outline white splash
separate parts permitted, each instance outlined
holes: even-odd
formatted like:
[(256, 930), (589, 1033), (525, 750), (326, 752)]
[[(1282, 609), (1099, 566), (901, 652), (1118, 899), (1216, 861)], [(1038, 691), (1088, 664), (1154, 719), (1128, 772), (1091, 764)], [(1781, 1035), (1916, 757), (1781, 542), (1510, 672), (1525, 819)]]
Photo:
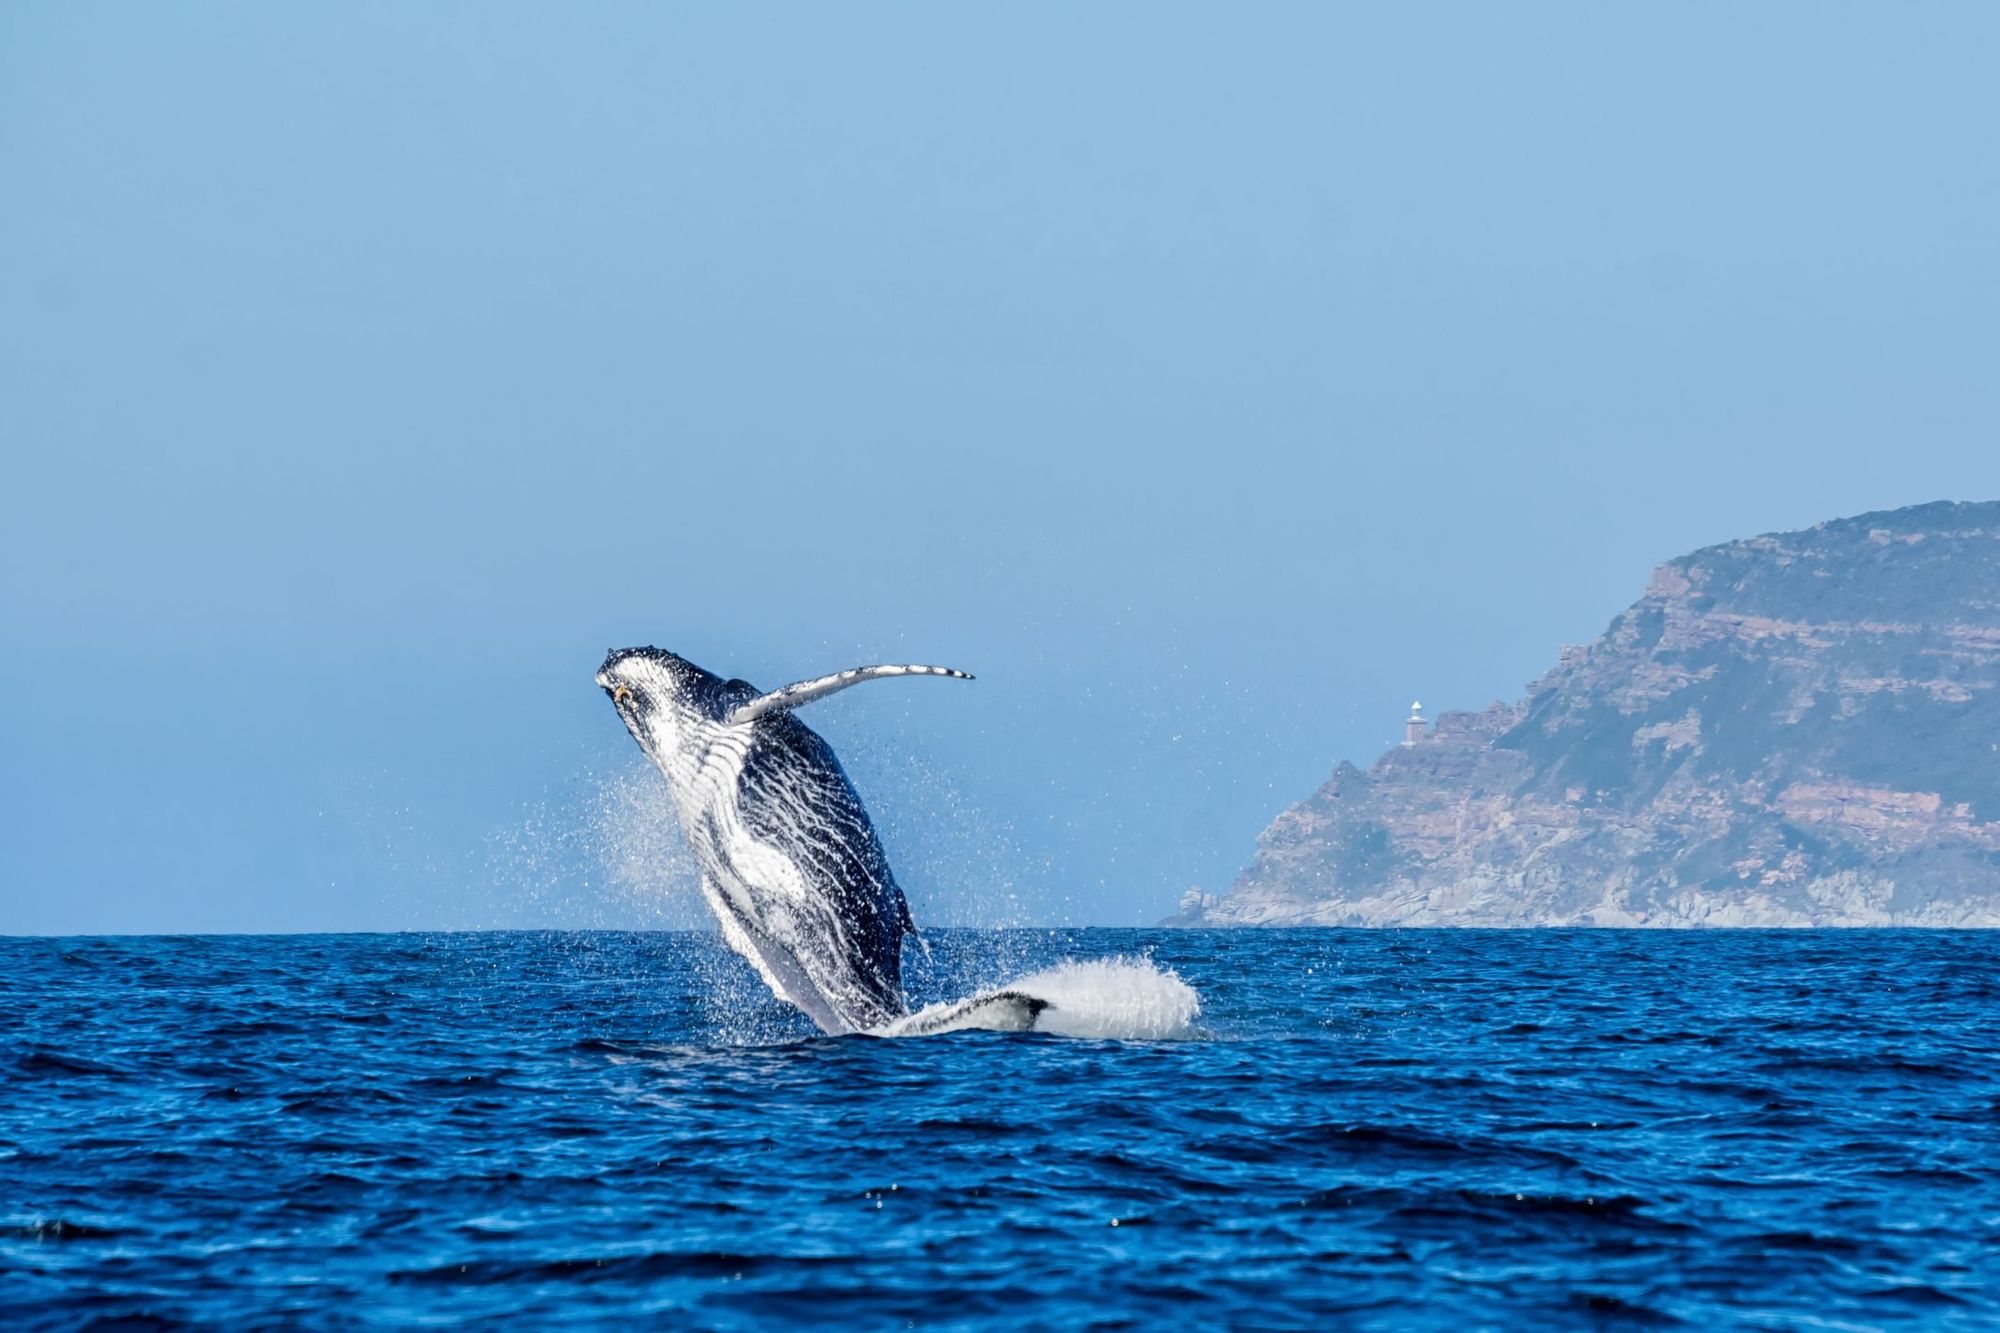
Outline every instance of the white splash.
[[(1194, 1037), (1201, 1004), (1197, 992), (1171, 970), (1164, 970), (1145, 958), (1114, 957), (1088, 960), (1068, 960), (968, 999), (931, 1005), (878, 1031), (884, 1037), (930, 1035), (975, 1028), (1008, 1031), (1031, 1030), (1069, 1037), (1132, 1040), (1168, 1040)], [(1003, 1002), (1025, 996), (1047, 1005), (1028, 1018), (1021, 1004)]]
[(485, 877), (493, 895), (488, 913), (465, 924), (482, 927), (682, 930), (713, 927), (713, 918), (699, 897), (697, 865), (684, 840), (668, 792), (652, 768), (636, 757), (633, 762), (613, 770), (585, 771), (548, 798), (523, 809), (519, 823), (490, 831)]
[(713, 926), (698, 893), (699, 866), (684, 838), (669, 791), (650, 768), (635, 764), (611, 774), (599, 775), (588, 811), (587, 837), (606, 876), (632, 915), (654, 929)]

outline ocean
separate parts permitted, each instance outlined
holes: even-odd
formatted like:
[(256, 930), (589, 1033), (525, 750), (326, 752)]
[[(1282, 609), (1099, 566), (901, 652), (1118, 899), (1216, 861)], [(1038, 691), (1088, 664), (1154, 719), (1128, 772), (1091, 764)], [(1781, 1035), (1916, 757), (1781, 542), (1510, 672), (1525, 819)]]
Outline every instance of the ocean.
[(570, 1327), (1119, 1328), (1991, 1327), (2000, 1322), (2000, 933), (1242, 930), (935, 932), (907, 981), (920, 1003), (1038, 970), (1077, 1034), (965, 1032), (909, 1039), (819, 1037), (708, 934), (513, 933), (0, 939), (0, 1323), (7, 1327)]

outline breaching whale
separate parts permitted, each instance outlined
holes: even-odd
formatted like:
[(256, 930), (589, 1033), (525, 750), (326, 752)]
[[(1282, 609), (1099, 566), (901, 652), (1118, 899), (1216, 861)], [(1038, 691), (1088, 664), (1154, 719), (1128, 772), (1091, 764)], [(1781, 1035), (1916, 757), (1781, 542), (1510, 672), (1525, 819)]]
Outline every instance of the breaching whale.
[(903, 936), (915, 928), (873, 825), (833, 751), (792, 710), (867, 680), (910, 675), (971, 679), (967, 673), (931, 665), (864, 666), (761, 693), (743, 680), (724, 679), (669, 651), (647, 647), (611, 651), (596, 677), (636, 741), (665, 777), (684, 833), (701, 870), (701, 890), (729, 945), (753, 965), (776, 995), (804, 1012), (825, 1032), (835, 1034), (890, 1028), (899, 1036), (974, 1026), (1026, 1030), (1048, 1003), (1017, 992), (1000, 991), (912, 1019), (902, 992), (900, 958)]

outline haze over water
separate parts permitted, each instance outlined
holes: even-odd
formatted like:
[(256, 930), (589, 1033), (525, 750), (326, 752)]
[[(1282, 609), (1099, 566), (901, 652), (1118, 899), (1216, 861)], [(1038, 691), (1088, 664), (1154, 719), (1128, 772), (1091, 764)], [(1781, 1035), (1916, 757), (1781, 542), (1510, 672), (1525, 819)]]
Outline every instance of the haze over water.
[(942, 932), (910, 978), (919, 1003), (1070, 957), (1140, 956), (1195, 987), (1203, 1011), (1180, 1039), (1148, 1041), (966, 1033), (926, 1039), (819, 1038), (707, 934), (532, 934), (0, 940), (0, 1179), (0, 1306), (16, 1326), (80, 1327), (95, 1319), (346, 1328), (474, 1318), (490, 1326), (775, 1325), (1085, 1326), (1098, 1319), (1284, 1327), (1441, 1328), (1686, 1323), (1725, 1327), (1986, 1327), (2000, 1317), (2000, 936), (1924, 932), (1698, 933), (1410, 931)]

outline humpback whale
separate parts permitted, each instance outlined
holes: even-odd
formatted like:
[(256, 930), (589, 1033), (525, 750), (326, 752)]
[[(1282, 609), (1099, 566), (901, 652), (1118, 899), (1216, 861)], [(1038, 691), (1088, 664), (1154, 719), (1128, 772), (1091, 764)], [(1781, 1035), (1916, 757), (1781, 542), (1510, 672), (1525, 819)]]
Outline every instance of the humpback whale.
[(830, 1035), (884, 1029), (898, 1035), (954, 1030), (963, 1026), (1029, 1029), (1047, 1002), (1014, 991), (976, 997), (941, 1014), (910, 1015), (901, 987), (900, 944), (915, 927), (870, 818), (829, 745), (794, 715), (794, 709), (868, 680), (909, 676), (972, 679), (964, 672), (924, 664), (864, 666), (762, 692), (740, 679), (724, 679), (669, 651), (648, 647), (611, 651), (595, 677), (636, 741), (665, 777), (683, 830), (700, 868), (701, 893), (720, 923), (724, 940), (757, 970), (775, 995), (798, 1008)]

